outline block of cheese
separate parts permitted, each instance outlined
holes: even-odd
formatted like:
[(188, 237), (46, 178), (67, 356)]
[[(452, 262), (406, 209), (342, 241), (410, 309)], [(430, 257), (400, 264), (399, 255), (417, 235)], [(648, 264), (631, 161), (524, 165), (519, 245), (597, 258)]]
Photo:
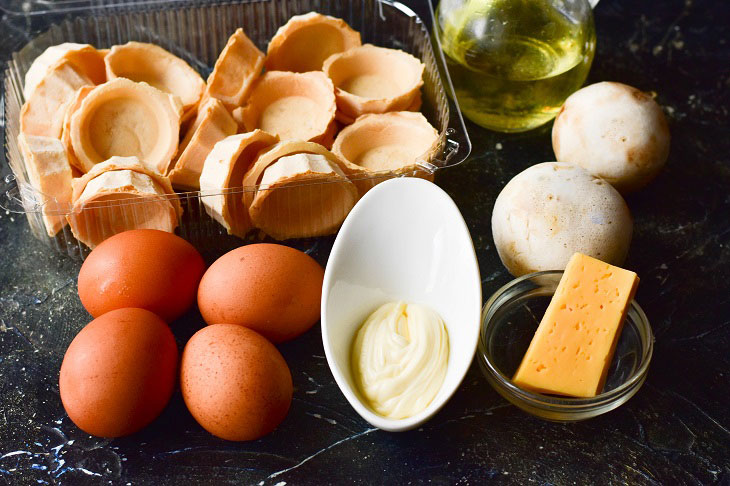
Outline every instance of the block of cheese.
[(537, 392), (578, 397), (594, 397), (602, 391), (629, 304), (633, 299), (639, 280), (636, 274), (576, 252), (571, 258), (543, 318), (512, 381), (519, 387)]

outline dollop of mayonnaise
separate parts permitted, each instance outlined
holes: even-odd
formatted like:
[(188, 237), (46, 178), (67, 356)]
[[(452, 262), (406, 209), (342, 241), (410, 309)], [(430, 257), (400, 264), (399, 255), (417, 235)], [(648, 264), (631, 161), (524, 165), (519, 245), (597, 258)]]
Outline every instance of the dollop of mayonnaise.
[(386, 418), (401, 419), (410, 417), (425, 409), (437, 394), (445, 378), (449, 353), (449, 338), (444, 322), (438, 314), (425, 306), (395, 302), (382, 305), (367, 318), (356, 334), (351, 355), (353, 376), (360, 392), (372, 410)]

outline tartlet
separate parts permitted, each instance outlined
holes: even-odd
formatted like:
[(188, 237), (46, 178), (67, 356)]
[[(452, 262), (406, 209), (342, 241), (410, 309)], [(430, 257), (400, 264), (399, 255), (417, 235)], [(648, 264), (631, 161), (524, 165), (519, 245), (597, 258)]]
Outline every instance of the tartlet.
[(158, 45), (133, 41), (122, 45), (114, 45), (104, 59), (107, 78), (110, 80), (122, 77), (138, 82), (144, 82), (164, 92), (175, 95), (179, 98), (183, 106), (183, 120), (189, 118), (194, 112), (203, 94), (206, 85), (201, 76), (186, 62)]
[(336, 129), (334, 118), (336, 109), (333, 83), (321, 72), (296, 73), (281, 71), (269, 71), (258, 80), (246, 105), (241, 112), (241, 117), (247, 132), (258, 128), (279, 136), (281, 140), (300, 140), (316, 142), (331, 147)]
[(94, 84), (90, 79), (76, 69), (71, 61), (67, 59), (61, 59), (48, 70), (32, 91), (21, 109), (20, 118), (20, 131), (27, 135), (43, 136), (60, 139), (62, 132), (64, 116), (67, 107), (77, 90), (81, 87)]
[(348, 180), (338, 165), (323, 155), (300, 153), (279, 158), (264, 170), (260, 184), (249, 208), (249, 212), (253, 225), (278, 240), (319, 236), (334, 233), (341, 224), (358, 199), (358, 191), (354, 184)]
[(438, 144), (439, 133), (420, 112), (403, 111), (380, 114), (368, 114), (360, 116), (353, 124), (346, 127), (339, 133), (333, 145), (332, 151), (336, 156), (350, 164), (363, 170), (372, 176), (359, 181), (358, 188), (364, 193), (377, 183), (383, 181), (386, 177), (374, 177), (387, 171), (390, 175), (409, 174), (431, 179), (431, 174), (419, 165), (419, 161), (429, 162)]
[(72, 167), (82, 174), (86, 172), (76, 156), (72, 145), (70, 131), (71, 123), (71, 119), (73, 115), (80, 107), (83, 100), (93, 89), (94, 85), (87, 85), (77, 89), (67, 106), (64, 114), (61, 138), (63, 145), (66, 150), (68, 159)]
[(241, 189), (243, 182), (244, 175), (252, 165), (260, 153), (279, 141), (278, 137), (267, 133), (261, 130), (255, 130), (251, 132), (230, 136), (216, 144), (206, 158), (200, 178), (201, 199), (207, 213), (224, 227), (228, 233), (242, 237), (252, 228), (247, 206), (244, 205), (244, 196)]
[[(243, 186), (248, 187), (258, 186), (256, 192), (246, 191), (243, 195), (244, 207), (248, 210), (253, 224), (276, 239), (317, 236), (335, 232), (359, 197), (358, 190), (348, 176), (357, 173), (357, 168), (351, 168), (326, 148), (316, 143), (297, 141), (282, 141), (260, 154), (253, 165), (246, 173), (243, 180)], [(322, 156), (316, 159), (304, 158), (287, 159), (279, 165), (282, 159), (299, 154), (308, 154)], [(269, 171), (274, 165), (278, 166)]]
[[(243, 179), (243, 185), (247, 187), (257, 186), (260, 182), (266, 168), (282, 157), (301, 153), (305, 153), (322, 155), (335, 165), (349, 178), (355, 178), (367, 174), (364, 170), (352, 164), (347, 163), (325, 147), (314, 142), (307, 142), (296, 140), (282, 140), (265, 151), (261, 152), (256, 159), (251, 167), (246, 172)], [(254, 194), (246, 193), (243, 198), (247, 202), (246, 207), (250, 206)]]
[[(351, 124), (363, 114), (420, 109), (423, 63), (405, 52), (361, 44), (360, 34), (340, 19), (312, 12), (293, 17), (275, 33), (265, 56), (240, 28), (230, 36), (206, 82), (182, 59), (154, 44), (134, 42), (98, 50), (87, 44), (63, 44), (50, 48), (35, 61), (26, 79), (27, 101), (20, 116), (23, 137), (41, 136), (57, 138), (63, 150), (54, 149), (59, 161), (62, 155), (74, 183), (69, 202), (75, 212), (67, 217), (77, 238), (92, 247), (115, 231), (130, 227), (158, 227), (172, 232), (181, 211), (170, 184), (181, 190), (203, 190), (202, 201), (208, 213), (234, 235), (243, 236), (255, 226), (277, 239), (316, 236), (334, 232), (359, 197), (376, 183), (374, 178), (383, 173), (388, 176), (417, 170), (416, 160), (428, 156), (425, 145), (432, 145), (433, 129), (424, 119), (398, 114), (384, 119), (390, 138), (380, 133), (375, 119), (364, 118), (344, 132), (336, 154), (330, 151), (341, 123)], [(166, 199), (168, 206), (130, 224), (127, 218), (141, 216), (132, 207), (151, 198)], [(405, 129), (407, 119), (421, 128)], [(34, 156), (24, 139), (29, 160)]]
[(216, 61), (214, 68), (207, 80), (205, 95), (221, 100), (226, 107), (230, 111), (243, 104), (247, 98), (254, 83), (259, 77), (263, 68), (265, 56), (245, 34), (240, 27), (230, 38)]
[(195, 190), (200, 188), (199, 180), (207, 156), (218, 142), (237, 132), (238, 125), (220, 101), (211, 97), (199, 110), (194, 123), (188, 130), (178, 149), (178, 155), (169, 174), (170, 180), (175, 187)]
[(118, 78), (96, 87), (88, 93), (75, 113), (71, 116), (70, 135), (73, 150), (84, 171), (89, 172), (94, 165), (115, 156), (135, 156), (148, 167), (161, 174), (165, 174), (178, 147), (182, 104), (177, 97), (159, 90), (145, 83), (138, 83), (125, 78)]
[(177, 227), (179, 218), (182, 214), (182, 209), (168, 178), (144, 166), (137, 157), (115, 157), (96, 165), (83, 176), (73, 181), (72, 212), (66, 217), (75, 237), (92, 249), (107, 238), (121, 232), (132, 229), (156, 229), (171, 232)]
[(49, 71), (53, 67), (61, 60), (65, 60), (81, 75), (85, 76), (93, 84), (100, 84), (106, 81), (104, 61), (104, 53), (87, 44), (63, 43), (48, 48), (34, 60), (26, 74), (23, 92), (26, 99), (30, 98), (32, 93)]
[(423, 84), (422, 76), (425, 66), (415, 57), (400, 50), (378, 47), (367, 44), (331, 56), (325, 61), (322, 69), (333, 82), (337, 101), (337, 120), (348, 125), (364, 113), (383, 113), (391, 111), (414, 111), (420, 109), (420, 89)]
[(72, 198), (72, 171), (63, 145), (60, 140), (53, 138), (28, 135), (21, 133), (18, 137), (18, 144), (23, 157), (30, 184), (44, 200), (38, 202), (42, 204), (41, 210), (43, 222), (47, 233), (50, 237), (54, 237), (66, 224), (64, 213), (69, 208)]
[(287, 23), (280, 27), (272, 38), (268, 46), (265, 66), (268, 71), (281, 71), (304, 72), (321, 70), (324, 62), (329, 56), (361, 45), (360, 33), (352, 29), (344, 20), (314, 12), (310, 12), (306, 14), (291, 17)]

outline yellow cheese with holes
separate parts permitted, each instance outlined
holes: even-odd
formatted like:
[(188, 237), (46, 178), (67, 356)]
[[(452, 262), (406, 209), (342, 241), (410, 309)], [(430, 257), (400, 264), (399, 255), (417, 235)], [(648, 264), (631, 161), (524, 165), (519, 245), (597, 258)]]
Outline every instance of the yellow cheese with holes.
[(576, 252), (571, 258), (545, 314), (513, 379), (516, 386), (536, 392), (581, 397), (595, 397), (603, 388), (629, 304), (633, 299), (639, 280), (636, 274)]

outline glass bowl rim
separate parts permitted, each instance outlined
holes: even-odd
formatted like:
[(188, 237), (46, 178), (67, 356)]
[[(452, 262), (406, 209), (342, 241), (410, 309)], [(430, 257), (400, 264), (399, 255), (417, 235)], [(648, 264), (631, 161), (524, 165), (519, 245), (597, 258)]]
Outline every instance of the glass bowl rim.
[[(494, 386), (498, 386), (515, 398), (532, 406), (554, 412), (582, 412), (602, 406), (609, 405), (641, 385), (646, 377), (653, 353), (654, 337), (648, 318), (636, 300), (632, 300), (629, 305), (638, 317), (635, 323), (636, 327), (641, 331), (639, 336), (644, 348), (638, 369), (623, 383), (614, 389), (589, 398), (568, 397), (547, 395), (529, 391), (517, 386), (493, 363), (484, 338), (485, 332), (492, 319), (487, 320), (489, 311), (493, 309), (498, 298), (522, 282), (543, 276), (554, 276), (563, 274), (564, 270), (547, 270), (528, 274), (515, 278), (501, 287), (492, 294), (483, 307), (478, 345), (478, 356), (488, 370), (491, 376), (497, 383), (487, 380)], [(511, 301), (500, 304), (497, 309)]]

